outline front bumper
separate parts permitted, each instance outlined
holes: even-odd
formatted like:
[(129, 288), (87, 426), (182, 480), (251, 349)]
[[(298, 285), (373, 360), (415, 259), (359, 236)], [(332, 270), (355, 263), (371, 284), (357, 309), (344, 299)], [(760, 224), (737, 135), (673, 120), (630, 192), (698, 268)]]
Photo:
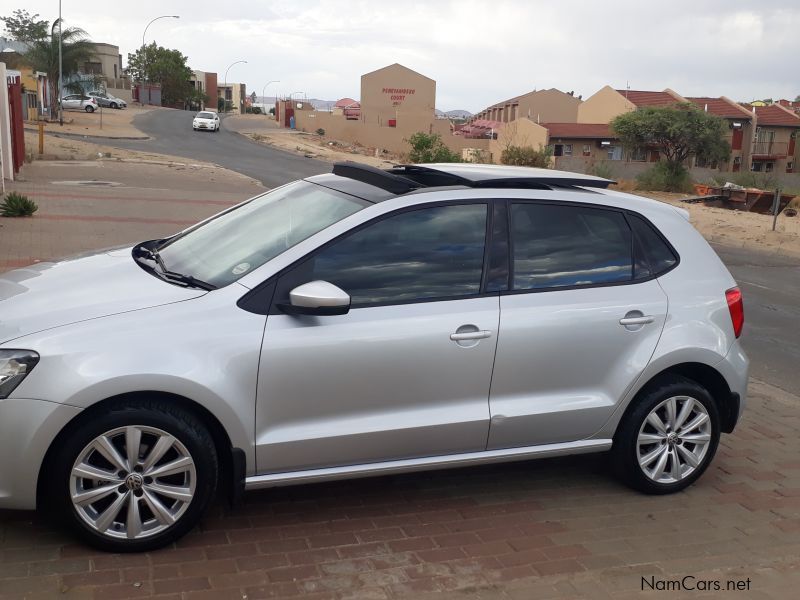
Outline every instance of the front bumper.
[(37, 482), (41, 466), (46, 453), (52, 442), (65, 425), (80, 412), (80, 408), (40, 400), (10, 398), (0, 400), (0, 509), (34, 509), (36, 505)]

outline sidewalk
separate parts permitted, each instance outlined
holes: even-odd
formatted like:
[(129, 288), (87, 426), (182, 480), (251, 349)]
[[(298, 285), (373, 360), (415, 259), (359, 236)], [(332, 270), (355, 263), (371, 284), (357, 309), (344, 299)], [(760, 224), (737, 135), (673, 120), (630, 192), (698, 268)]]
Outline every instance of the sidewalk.
[(178, 163), (172, 165), (99, 161), (37, 161), (24, 167), (19, 180), (7, 186), (8, 191), (17, 191), (27, 195), (40, 206), (33, 218), (0, 218), (0, 271), (30, 264), (35, 261), (54, 259), (89, 250), (161, 237), (178, 231), (229, 206), (265, 191), (261, 184), (245, 176), (215, 166)]

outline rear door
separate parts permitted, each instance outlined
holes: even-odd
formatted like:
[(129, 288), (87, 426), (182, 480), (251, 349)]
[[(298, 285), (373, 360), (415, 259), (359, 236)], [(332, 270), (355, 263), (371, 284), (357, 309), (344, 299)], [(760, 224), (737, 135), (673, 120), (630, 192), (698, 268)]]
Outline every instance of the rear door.
[(575, 441), (593, 435), (611, 415), (618, 402), (648, 364), (656, 346), (667, 315), (667, 297), (652, 275), (653, 271), (635, 249), (634, 237), (628, 219), (623, 211), (573, 203), (510, 202), (510, 291), (501, 296), (500, 333), (490, 395), (491, 422), (488, 449), (495, 449)]

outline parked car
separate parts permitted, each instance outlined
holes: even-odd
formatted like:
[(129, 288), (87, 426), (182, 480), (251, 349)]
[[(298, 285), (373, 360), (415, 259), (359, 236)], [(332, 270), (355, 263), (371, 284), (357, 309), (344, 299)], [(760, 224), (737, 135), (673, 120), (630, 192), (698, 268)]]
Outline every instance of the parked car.
[(99, 106), (115, 109), (127, 108), (127, 103), (123, 100), (112, 95), (106, 92), (96, 91), (89, 91), (88, 95), (94, 98)]
[(218, 132), (220, 128), (220, 119), (217, 113), (209, 111), (201, 111), (195, 115), (192, 126), (194, 131), (203, 130)]
[(744, 323), (742, 295), (725, 266), (679, 208), (607, 189), (608, 180), (578, 173), (473, 164), (409, 165), (387, 170), (341, 162), (332, 171), (264, 193), (171, 236), (4, 273), (0, 283), (0, 508), (29, 509), (42, 506), (96, 547), (117, 552), (161, 547), (191, 530), (218, 490), (235, 497), (244, 490), (348, 478), (610, 450), (615, 469), (631, 487), (653, 495), (680, 491), (696, 481), (711, 463), (722, 433), (732, 432), (745, 405), (749, 362), (738, 341)]
[(63, 97), (61, 100), (62, 108), (65, 110), (84, 110), (89, 113), (94, 112), (98, 107), (97, 100), (93, 97), (81, 94), (72, 94)]

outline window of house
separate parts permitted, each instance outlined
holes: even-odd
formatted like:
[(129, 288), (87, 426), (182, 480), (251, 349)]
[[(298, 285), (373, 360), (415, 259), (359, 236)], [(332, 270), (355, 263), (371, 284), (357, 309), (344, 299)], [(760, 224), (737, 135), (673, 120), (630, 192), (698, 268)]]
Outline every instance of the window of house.
[(514, 203), (511, 208), (513, 290), (531, 290), (586, 285), (608, 284), (633, 280), (631, 232), (621, 212), (584, 207), (526, 203)]
[(648, 152), (646, 148), (641, 146), (631, 149), (629, 157), (631, 161), (638, 161), (643, 162), (647, 161)]
[(553, 147), (553, 156), (558, 157), (563, 156), (564, 149), (564, 145), (562, 144), (555, 144)]
[(573, 145), (571, 144), (564, 144), (563, 147), (563, 152), (564, 156), (572, 156), (573, 152)]
[(487, 211), (487, 204), (467, 204), (426, 208), (397, 214), (367, 226), (326, 247), (293, 269), (279, 285), (278, 294), (285, 294), (296, 285), (316, 280), (328, 281), (348, 293), (354, 308), (375, 305), (470, 296), (480, 292), (483, 264)]
[(765, 172), (773, 172), (774, 170), (774, 163), (772, 162), (767, 162), (765, 165)]
[(622, 160), (622, 146), (607, 146), (607, 158), (610, 160)]
[(788, 173), (792, 173), (793, 171), (793, 161), (788, 161), (786, 167), (786, 172)]
[(591, 156), (591, 145), (589, 144), (583, 144), (582, 155), (586, 157), (587, 156)]
[(763, 169), (763, 162), (753, 161), (751, 165), (751, 171), (756, 172), (761, 172)]

